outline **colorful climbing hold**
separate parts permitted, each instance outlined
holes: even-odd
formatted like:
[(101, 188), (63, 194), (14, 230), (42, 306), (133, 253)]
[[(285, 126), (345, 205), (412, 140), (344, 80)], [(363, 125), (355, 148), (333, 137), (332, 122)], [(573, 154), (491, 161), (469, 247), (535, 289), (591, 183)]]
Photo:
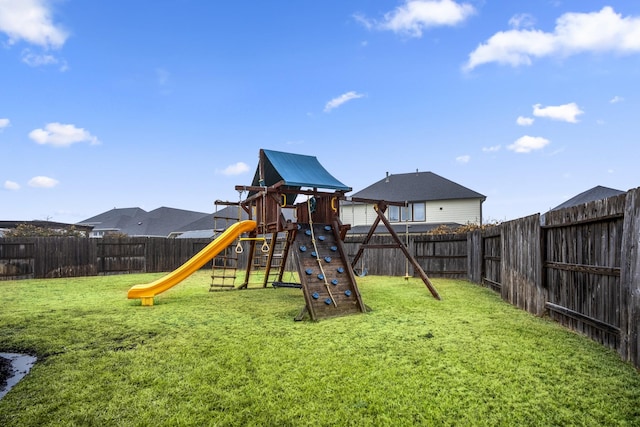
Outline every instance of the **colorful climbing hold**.
[(311, 235), (311, 231), (312, 230), (308, 229), (305, 231), (305, 235), (309, 236)]
[(305, 270), (305, 272), (307, 275), (311, 275), (313, 272), (314, 271), (310, 268), (309, 268)]
[(332, 259), (330, 258), (332, 257), (327, 256), (324, 258), (325, 262), (330, 263)]
[(329, 231), (331, 230), (331, 226), (329, 225), (325, 225), (324, 230)]
[(334, 279), (330, 282), (334, 285), (338, 285), (338, 280), (336, 279)]
[(299, 249), (301, 252), (305, 252), (307, 249), (305, 245), (301, 245), (299, 248)]
[(332, 302), (331, 298), (326, 298), (324, 302), (326, 303), (324, 304), (331, 305), (332, 303)]
[(312, 258), (313, 257), (317, 257), (317, 253), (314, 251), (312, 252), (311, 253)]
[(336, 247), (338, 246), (331, 246), (330, 249), (331, 251), (336, 252), (338, 248)]
[(316, 292), (315, 291), (312, 295), (312, 296), (314, 299), (318, 299), (319, 298), (319, 294)]
[(318, 274), (317, 277), (319, 280), (324, 280), (324, 275), (322, 274)]
[(344, 268), (342, 267), (338, 267), (337, 270), (338, 273), (344, 273)]
[(344, 293), (347, 297), (351, 296), (351, 290), (349, 290), (347, 289)]

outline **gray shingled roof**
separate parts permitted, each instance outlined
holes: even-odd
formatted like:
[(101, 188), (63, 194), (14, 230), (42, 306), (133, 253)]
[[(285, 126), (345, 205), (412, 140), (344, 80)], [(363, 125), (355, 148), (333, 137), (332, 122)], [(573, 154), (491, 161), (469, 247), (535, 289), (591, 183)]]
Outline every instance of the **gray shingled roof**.
[(80, 225), (89, 225), (94, 226), (94, 231), (107, 230), (120, 230), (137, 217), (144, 216), (148, 213), (140, 208), (115, 208), (77, 223)]
[(626, 192), (619, 190), (606, 187), (602, 186), (596, 186), (577, 195), (573, 197), (559, 205), (550, 210), (553, 211), (586, 203), (597, 200), (604, 199), (610, 197), (619, 195)]
[(211, 214), (165, 207), (161, 207), (152, 211), (147, 212), (139, 208), (135, 208), (113, 209), (78, 223), (80, 225), (90, 225), (94, 226), (94, 231), (118, 231), (126, 234), (130, 236), (144, 236), (165, 237), (189, 224), (210, 216)]
[(350, 197), (401, 202), (434, 201), (438, 200), (461, 199), (487, 199), (481, 194), (431, 172), (413, 172), (415, 173), (391, 174), (377, 182), (356, 193), (352, 194)]

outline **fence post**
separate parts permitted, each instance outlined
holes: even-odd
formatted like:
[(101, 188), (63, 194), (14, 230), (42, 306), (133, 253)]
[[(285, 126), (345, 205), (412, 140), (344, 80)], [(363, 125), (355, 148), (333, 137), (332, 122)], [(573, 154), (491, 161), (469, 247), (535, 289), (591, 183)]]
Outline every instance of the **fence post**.
[(626, 196), (623, 226), (623, 233), (621, 253), (621, 272), (620, 283), (622, 288), (620, 293), (621, 303), (621, 340), (619, 352), (623, 360), (630, 361), (636, 367), (640, 366), (640, 341), (639, 337), (640, 321), (640, 202), (640, 188), (629, 190)]

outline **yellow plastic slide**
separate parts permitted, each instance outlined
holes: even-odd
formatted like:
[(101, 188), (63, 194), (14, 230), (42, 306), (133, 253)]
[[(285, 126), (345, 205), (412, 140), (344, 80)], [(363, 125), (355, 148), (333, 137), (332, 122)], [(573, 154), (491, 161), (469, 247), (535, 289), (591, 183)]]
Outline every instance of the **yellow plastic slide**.
[(210, 260), (232, 243), (239, 236), (243, 233), (253, 230), (257, 227), (256, 221), (250, 220), (246, 220), (234, 224), (199, 252), (174, 271), (159, 279), (148, 284), (142, 284), (133, 286), (128, 292), (128, 298), (133, 299), (140, 298), (143, 306), (151, 306), (154, 302), (154, 296), (165, 291), (178, 284), (203, 266)]

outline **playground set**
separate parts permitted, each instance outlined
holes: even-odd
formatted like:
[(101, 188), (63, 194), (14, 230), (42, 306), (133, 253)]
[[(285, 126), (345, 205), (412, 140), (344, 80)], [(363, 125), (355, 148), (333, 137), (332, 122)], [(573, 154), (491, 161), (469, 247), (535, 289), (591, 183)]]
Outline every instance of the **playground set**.
[[(261, 149), (257, 168), (251, 186), (235, 186), (240, 195), (238, 203), (217, 201), (216, 205), (238, 206), (238, 218), (224, 218), (233, 221), (211, 243), (177, 269), (152, 283), (133, 286), (127, 294), (130, 299), (141, 299), (143, 305), (153, 305), (154, 296), (176, 285), (209, 262), (213, 260), (211, 290), (236, 289), (248, 289), (252, 274), (261, 269), (262, 274), (260, 287), (293, 287), (302, 289), (305, 301), (305, 305), (295, 320), (301, 320), (308, 314), (311, 320), (367, 312), (355, 280), (354, 267), (366, 248), (381, 247), (367, 244), (379, 222), (383, 222), (397, 243), (391, 246), (401, 249), (436, 300), (440, 297), (425, 273), (393, 230), (384, 214), (386, 207), (392, 202), (376, 201), (377, 218), (354, 259), (351, 263), (343, 243), (350, 226), (341, 222), (339, 216), (339, 203), (351, 189), (331, 175), (319, 162), (316, 157)], [(298, 281), (283, 281), (287, 270), (287, 259), (296, 265)], [(243, 254), (245, 275), (242, 285), (235, 286), (236, 272), (240, 267), (239, 261)]]

